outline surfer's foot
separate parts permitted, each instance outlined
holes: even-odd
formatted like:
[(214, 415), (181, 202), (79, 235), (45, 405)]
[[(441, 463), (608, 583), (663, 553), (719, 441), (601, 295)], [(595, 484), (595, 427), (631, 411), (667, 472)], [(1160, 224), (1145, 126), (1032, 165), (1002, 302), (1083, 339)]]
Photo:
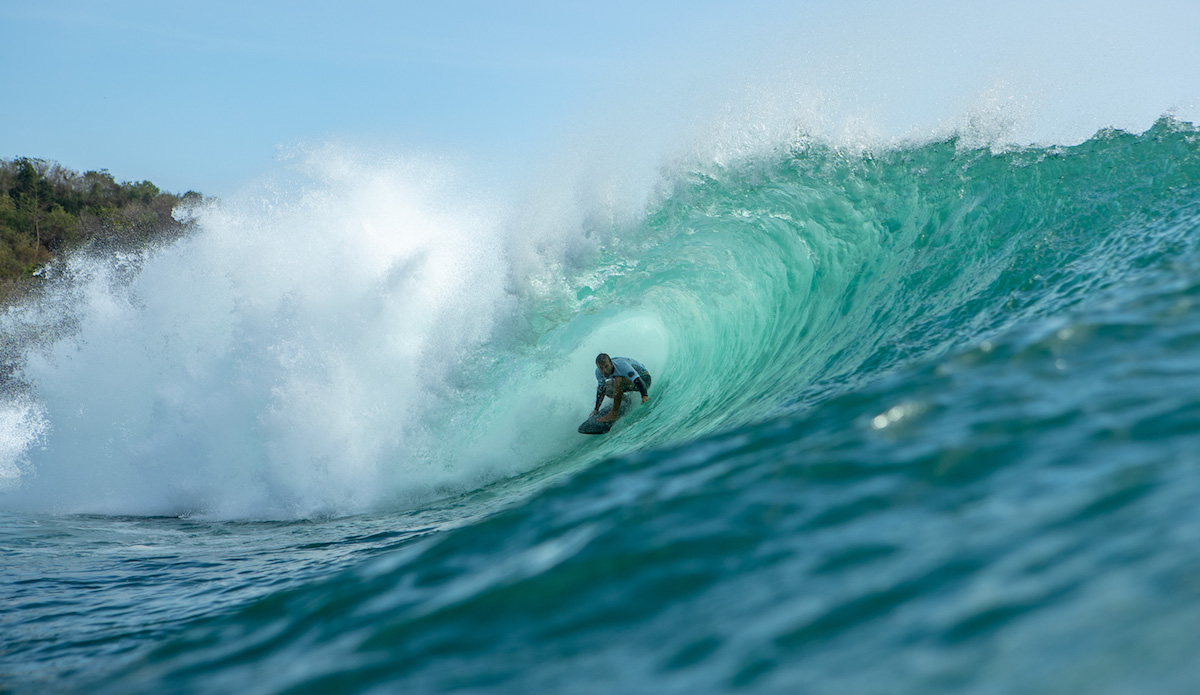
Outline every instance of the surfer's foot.
[(597, 419), (597, 422), (606, 423), (615, 422), (617, 418), (610, 415), (606, 415)]

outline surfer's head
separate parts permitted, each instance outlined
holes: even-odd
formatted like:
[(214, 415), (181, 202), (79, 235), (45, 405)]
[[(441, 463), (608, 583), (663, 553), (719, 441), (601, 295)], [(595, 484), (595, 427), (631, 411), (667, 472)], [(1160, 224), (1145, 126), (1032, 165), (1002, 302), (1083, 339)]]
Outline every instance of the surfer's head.
[(600, 353), (596, 358), (595, 363), (602, 373), (607, 376), (612, 374), (615, 370), (615, 369), (608, 354), (604, 353)]

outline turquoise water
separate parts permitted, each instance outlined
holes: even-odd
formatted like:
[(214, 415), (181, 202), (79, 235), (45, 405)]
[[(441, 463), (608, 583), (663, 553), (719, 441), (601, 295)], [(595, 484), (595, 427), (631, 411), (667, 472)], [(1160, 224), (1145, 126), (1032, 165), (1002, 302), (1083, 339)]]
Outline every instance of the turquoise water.
[[(397, 243), (386, 226), (397, 210), (430, 210), (420, 195), (381, 205), (380, 186), (327, 179), (319, 193), (258, 208), (240, 201), (198, 213), (201, 230), (180, 244), (113, 263), (81, 257), (53, 272), (43, 298), (4, 316), (7, 376), (0, 455), (0, 688), (18, 692), (473, 692), (1188, 693), (1200, 677), (1200, 474), (1200, 131), (1166, 118), (1141, 135), (1105, 130), (1079, 145), (991, 151), (954, 139), (856, 154), (810, 141), (732, 163), (694, 165), (670, 175), (643, 215), (588, 218), (573, 234), (531, 247), (473, 218), (411, 212)], [(638, 357), (655, 374), (652, 398), (602, 438), (573, 433), (592, 406), (591, 357), (601, 350)], [(346, 252), (350, 235), (375, 253)], [(328, 268), (353, 271), (331, 285)]]

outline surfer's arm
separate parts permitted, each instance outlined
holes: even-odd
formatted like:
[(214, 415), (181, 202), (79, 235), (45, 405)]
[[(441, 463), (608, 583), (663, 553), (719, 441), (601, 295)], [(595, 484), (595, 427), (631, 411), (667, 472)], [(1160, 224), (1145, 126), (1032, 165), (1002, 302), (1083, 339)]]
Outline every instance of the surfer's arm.
[(594, 415), (599, 409), (602, 404), (605, 397), (605, 387), (603, 383), (598, 385), (596, 396), (596, 400), (593, 412)]
[(633, 384), (641, 395), (643, 404), (648, 400), (648, 392), (642, 378), (639, 377), (633, 380)]

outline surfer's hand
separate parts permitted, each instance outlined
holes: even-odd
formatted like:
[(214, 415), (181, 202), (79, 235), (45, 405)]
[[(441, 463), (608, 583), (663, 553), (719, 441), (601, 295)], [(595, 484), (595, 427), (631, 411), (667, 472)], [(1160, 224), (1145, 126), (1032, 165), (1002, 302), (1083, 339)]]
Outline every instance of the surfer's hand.
[(590, 417), (594, 417), (598, 414), (598, 410), (593, 410), (590, 415)]
[(646, 404), (644, 403), (648, 402), (649, 398), (648, 396), (643, 396), (641, 402), (641, 403)]

